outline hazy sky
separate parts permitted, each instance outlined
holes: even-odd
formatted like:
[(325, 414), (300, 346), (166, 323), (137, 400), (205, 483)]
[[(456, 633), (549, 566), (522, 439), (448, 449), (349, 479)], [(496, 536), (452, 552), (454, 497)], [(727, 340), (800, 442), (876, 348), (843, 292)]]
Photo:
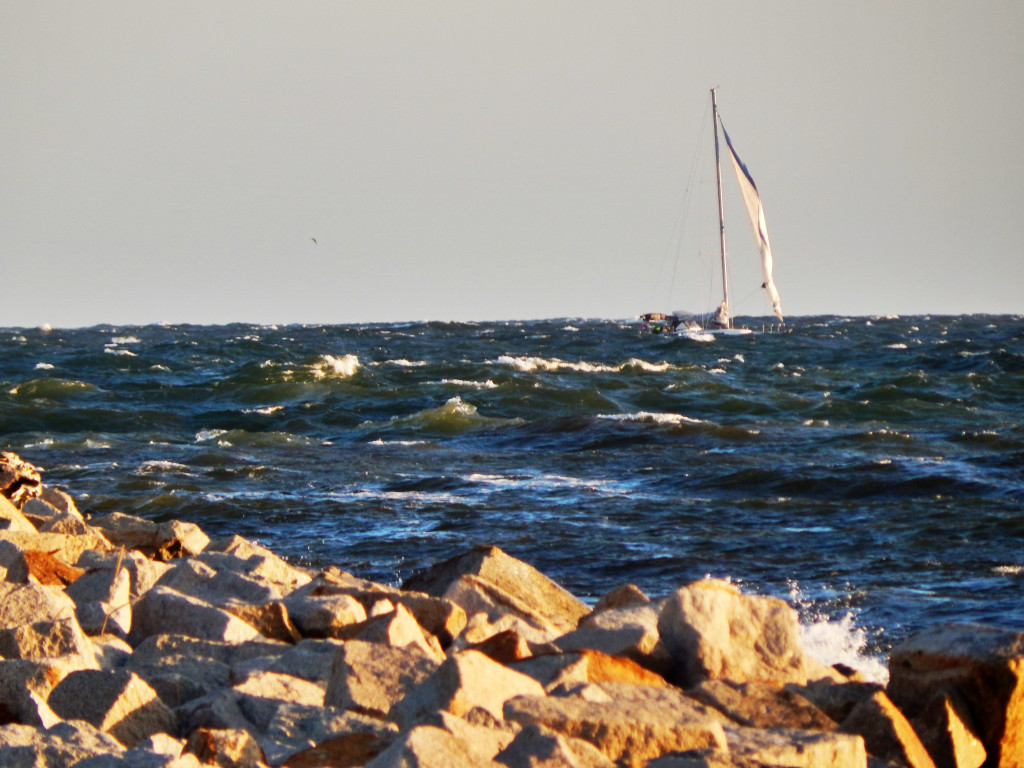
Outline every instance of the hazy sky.
[[(913, 0), (626, 1), (582, 0), (368, 1), (0, 0), (0, 254), (5, 282), (0, 326), (252, 321), (266, 323), (524, 319), (574, 316), (624, 318), (646, 311), (713, 307), (701, 259), (684, 252), (669, 297), (670, 244), (713, 85), (729, 132), (761, 190), (776, 262), (775, 276), (786, 314), (1024, 312), (1024, 2)], [(735, 193), (726, 200), (737, 314), (768, 314), (756, 271), (738, 274), (757, 257)], [(714, 177), (703, 171), (689, 187), (703, 194)]]

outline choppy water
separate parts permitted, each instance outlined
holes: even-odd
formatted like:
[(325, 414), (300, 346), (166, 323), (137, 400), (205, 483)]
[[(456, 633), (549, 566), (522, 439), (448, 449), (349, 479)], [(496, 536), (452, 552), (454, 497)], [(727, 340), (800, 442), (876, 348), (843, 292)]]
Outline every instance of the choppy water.
[(0, 432), (3, 446), (45, 469), (44, 481), (67, 488), (88, 513), (118, 510), (155, 519), (191, 519), (213, 536), (238, 532), (308, 565), (334, 564), (367, 578), (394, 584), (420, 567), (487, 542), (533, 564), (588, 602), (628, 580), (656, 597), (705, 574), (733, 579), (750, 592), (783, 596), (799, 604), (807, 620), (825, 616), (864, 628), (875, 651), (925, 625), (948, 620), (986, 621), (1024, 631), (1024, 318), (1015, 315), (887, 318), (798, 317), (781, 333), (716, 338), (712, 343), (644, 336), (630, 323), (569, 320), (506, 323), (339, 326), (166, 326), (0, 330)]

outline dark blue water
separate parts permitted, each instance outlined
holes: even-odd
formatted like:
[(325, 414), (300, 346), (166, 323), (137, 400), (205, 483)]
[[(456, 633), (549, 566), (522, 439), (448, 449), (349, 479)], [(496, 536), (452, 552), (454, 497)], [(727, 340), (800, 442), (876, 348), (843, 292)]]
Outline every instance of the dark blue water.
[(733, 579), (747, 591), (784, 596), (809, 616), (852, 617), (878, 651), (923, 625), (950, 620), (982, 621), (1024, 630), (1024, 319), (1018, 315), (884, 318), (796, 317), (783, 332), (716, 338), (711, 343), (639, 335), (630, 323), (569, 320), (509, 323), (340, 326), (167, 326), (0, 330), (0, 431), (3, 446), (44, 469), (44, 481), (68, 489), (86, 512), (120, 511), (152, 518), (193, 520), (212, 536), (239, 532), (296, 561), (319, 566), (332, 564), (378, 582), (397, 583), (417, 569), (479, 543), (492, 543), (533, 564), (588, 602), (629, 580), (656, 597), (705, 574)]

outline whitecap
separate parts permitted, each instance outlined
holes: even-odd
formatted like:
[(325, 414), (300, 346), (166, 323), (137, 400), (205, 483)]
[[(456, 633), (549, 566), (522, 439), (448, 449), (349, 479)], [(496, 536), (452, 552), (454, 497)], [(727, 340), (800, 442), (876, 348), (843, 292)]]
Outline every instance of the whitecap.
[(36, 364), (35, 369), (44, 370), (51, 370), (54, 368), (53, 364), (42, 362)]
[(442, 385), (457, 386), (478, 389), (493, 389), (499, 387), (496, 383), (490, 380), (479, 382), (467, 380), (455, 379), (444, 379), (440, 382)]
[(347, 354), (340, 357), (336, 357), (332, 355), (326, 354), (321, 356), (323, 362), (315, 366), (313, 370), (315, 375), (320, 378), (330, 376), (344, 378), (348, 378), (353, 376), (359, 368), (361, 364), (357, 356), (353, 354)]
[(221, 429), (205, 429), (195, 434), (195, 442), (209, 442), (215, 440), (223, 435), (227, 434), (227, 430)]
[(243, 413), (248, 414), (271, 415), (283, 410), (285, 406), (279, 405), (272, 406), (266, 406), (258, 408), (243, 409)]
[(141, 343), (140, 339), (134, 336), (116, 336), (111, 338), (111, 343), (116, 345), (117, 344), (136, 344)]
[(387, 365), (393, 365), (399, 367), (423, 367), (427, 365), (427, 361), (420, 360), (416, 361), (412, 361), (405, 359), (397, 359), (385, 361)]
[(120, 349), (116, 348), (106, 347), (103, 351), (108, 354), (112, 354), (118, 356), (137, 356), (137, 354), (129, 350), (125, 349)]
[(991, 570), (995, 573), (1002, 575), (1019, 575), (1024, 574), (1024, 565), (1011, 564), (996, 566)]
[(667, 424), (676, 425), (684, 423), (697, 424), (705, 423), (702, 420), (693, 418), (677, 413), (659, 413), (653, 412), (642, 411), (638, 412), (621, 414), (599, 414), (597, 418), (617, 421), (636, 422), (649, 422), (659, 424)]
[(146, 474), (153, 472), (175, 472), (190, 473), (190, 469), (187, 465), (177, 462), (161, 460), (149, 460), (142, 463), (137, 470), (141, 473)]

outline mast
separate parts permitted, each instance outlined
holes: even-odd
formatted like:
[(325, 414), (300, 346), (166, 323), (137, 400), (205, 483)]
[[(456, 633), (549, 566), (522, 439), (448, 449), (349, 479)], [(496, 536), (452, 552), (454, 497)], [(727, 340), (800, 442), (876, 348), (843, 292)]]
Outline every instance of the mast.
[(719, 218), (723, 297), (722, 306), (726, 311), (727, 328), (733, 328), (731, 313), (729, 309), (729, 293), (726, 242), (724, 215), (723, 189), (720, 156), (718, 129), (719, 122), (717, 104), (716, 89), (712, 87), (711, 92), (713, 115), (713, 124), (718, 206)]

